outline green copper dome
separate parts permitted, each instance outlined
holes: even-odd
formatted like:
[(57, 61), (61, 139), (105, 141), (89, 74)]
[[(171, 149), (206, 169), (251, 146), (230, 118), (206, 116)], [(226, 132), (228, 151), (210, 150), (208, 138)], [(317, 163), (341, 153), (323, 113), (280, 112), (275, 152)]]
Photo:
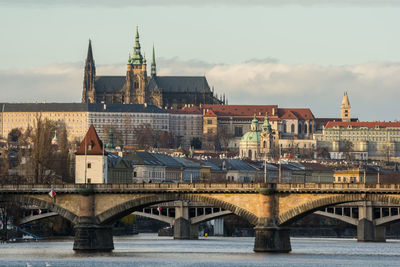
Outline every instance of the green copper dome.
[(246, 133), (242, 136), (241, 141), (242, 142), (260, 142), (260, 133), (259, 131), (255, 132), (257, 131), (250, 131)]

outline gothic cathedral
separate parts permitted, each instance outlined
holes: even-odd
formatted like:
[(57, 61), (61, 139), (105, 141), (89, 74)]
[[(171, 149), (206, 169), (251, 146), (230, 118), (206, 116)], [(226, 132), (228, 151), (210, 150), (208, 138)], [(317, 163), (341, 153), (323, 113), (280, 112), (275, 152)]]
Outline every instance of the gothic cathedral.
[(155, 52), (153, 46), (150, 77), (147, 74), (147, 65), (146, 58), (142, 56), (138, 28), (136, 32), (135, 42), (132, 55), (129, 55), (126, 76), (96, 76), (96, 71), (91, 42), (89, 39), (89, 44), (84, 74), (82, 99), (82, 103), (112, 103), (135, 104), (152, 104), (164, 108), (181, 108), (186, 105), (215, 104), (225, 104), (226, 100), (223, 98), (218, 99), (210, 88), (206, 79), (204, 76), (158, 76), (156, 70)]

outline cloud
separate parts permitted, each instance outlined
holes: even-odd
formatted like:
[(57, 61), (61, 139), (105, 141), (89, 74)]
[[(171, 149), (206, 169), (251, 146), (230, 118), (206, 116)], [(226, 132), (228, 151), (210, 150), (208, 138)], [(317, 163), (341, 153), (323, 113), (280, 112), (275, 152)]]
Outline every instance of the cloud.
[[(339, 110), (342, 96), (344, 91), (348, 92), (352, 109), (352, 115), (362, 120), (391, 120), (400, 119), (400, 106), (398, 102), (400, 95), (400, 63), (370, 63), (354, 65), (336, 66), (323, 66), (308, 64), (291, 64), (281, 63), (276, 60), (251, 60), (241, 63), (233, 64), (210, 63), (197, 60), (182, 60), (178, 58), (161, 58), (157, 60), (158, 75), (205, 75), (210, 85), (215, 87), (215, 92), (221, 96), (224, 92), (230, 104), (277, 104), (281, 107), (309, 107), (317, 117), (339, 117)], [(3, 93), (2, 102), (32, 102), (36, 101), (59, 102), (80, 102), (82, 90), (83, 72), (83, 63), (71, 63), (69, 64), (57, 64), (28, 69), (0, 71), (0, 88)], [(98, 75), (125, 75), (126, 64), (98, 65), (96, 70)]]
[(400, 3), (396, 0), (217, 0), (204, 0), (200, 1), (196, 0), (150, 0), (146, 1), (140, 0), (115, 0), (111, 1), (107, 0), (73, 0), (69, 1), (57, 0), (38, 0), (34, 1), (28, 0), (0, 0), (0, 5), (15, 6), (38, 6), (43, 7), (66, 6), (95, 7), (113, 7), (117, 8), (124, 7), (152, 7), (157, 6), (168, 7), (181, 6), (196, 7), (215, 6), (219, 7), (234, 6), (259, 7), (257, 6), (275, 7), (292, 5), (297, 6), (357, 6), (361, 7), (370, 6), (400, 6)]

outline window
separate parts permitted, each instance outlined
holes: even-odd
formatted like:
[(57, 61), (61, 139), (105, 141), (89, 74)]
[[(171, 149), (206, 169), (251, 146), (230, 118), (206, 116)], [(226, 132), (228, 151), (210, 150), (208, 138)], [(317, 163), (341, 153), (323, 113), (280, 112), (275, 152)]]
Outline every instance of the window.
[(207, 124), (212, 124), (212, 120), (207, 120)]
[(235, 134), (234, 132), (235, 136), (235, 137), (239, 137), (243, 136), (243, 128), (241, 127), (235, 127)]
[(91, 168), (91, 163), (87, 163), (87, 168), (91, 169), (89, 168)]
[(291, 133), (294, 133), (295, 131), (295, 126), (293, 123), (291, 126)]
[(87, 183), (90, 184), (91, 182), (91, 178), (87, 178)]

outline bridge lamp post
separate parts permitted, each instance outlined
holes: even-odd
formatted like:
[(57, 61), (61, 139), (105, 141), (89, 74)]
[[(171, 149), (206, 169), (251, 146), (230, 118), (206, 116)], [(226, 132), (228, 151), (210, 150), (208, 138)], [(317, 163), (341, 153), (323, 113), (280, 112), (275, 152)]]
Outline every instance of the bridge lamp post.
[(267, 171), (266, 160), (264, 157), (264, 183), (267, 183)]

